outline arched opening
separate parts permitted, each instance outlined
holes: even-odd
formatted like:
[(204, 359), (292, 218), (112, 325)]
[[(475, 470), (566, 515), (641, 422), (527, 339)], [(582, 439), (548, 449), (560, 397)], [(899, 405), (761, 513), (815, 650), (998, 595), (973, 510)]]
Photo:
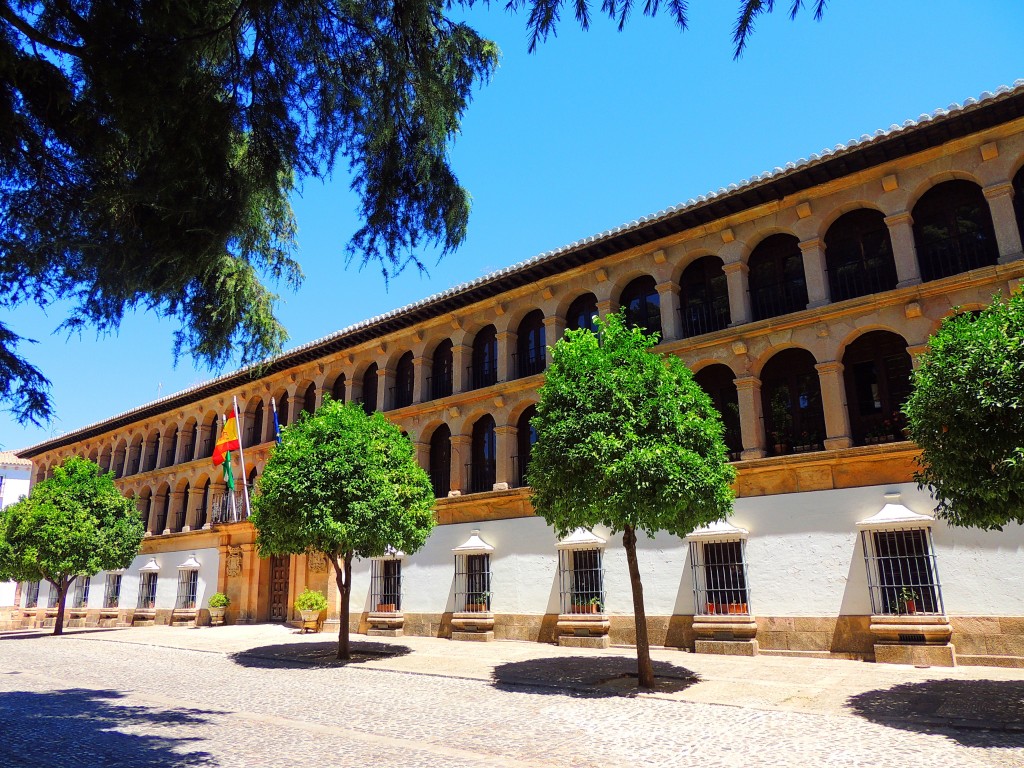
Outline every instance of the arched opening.
[(826, 262), (829, 281), (831, 300), (835, 302), (879, 292), (894, 289), (898, 281), (889, 231), (882, 212), (870, 209), (858, 209), (842, 215), (830, 226), (824, 238)]
[(186, 463), (192, 461), (195, 457), (195, 452), (198, 441), (199, 424), (197, 419), (193, 418), (189, 418), (186, 422), (181, 437), (183, 444), (179, 455), (181, 463)]
[(172, 532), (178, 532), (182, 531), (186, 523), (189, 503), (191, 496), (191, 490), (190, 483), (186, 482), (184, 486), (176, 516), (175, 523)]
[(721, 415), (724, 428), (724, 440), (730, 455), (730, 460), (738, 460), (742, 451), (742, 442), (737, 389), (734, 381), (735, 375), (729, 367), (723, 364), (714, 364), (701, 369), (694, 377), (695, 381), (711, 398), (715, 407)]
[(214, 413), (209, 416), (208, 422), (204, 425), (204, 434), (201, 455), (199, 458), (208, 458), (212, 456), (217, 434), (217, 415)]
[(170, 487), (165, 484), (158, 493), (156, 498), (157, 508), (157, 513), (153, 529), (154, 535), (160, 535), (167, 529), (171, 498)]
[(316, 411), (316, 383), (310, 383), (305, 390), (303, 397), (302, 411), (311, 415)]
[(102, 449), (98, 462), (101, 472), (109, 472), (110, 470), (112, 452), (109, 444)]
[(450, 339), (445, 339), (436, 348), (432, 357), (431, 370), (431, 375), (428, 379), (428, 383), (431, 399), (436, 399), (450, 396), (453, 392), (453, 345)]
[(371, 363), (363, 374), (362, 381), (362, 402), (364, 410), (367, 414), (371, 414), (378, 409), (378, 388), (379, 384), (378, 367), (376, 363)]
[(279, 427), (283, 428), (289, 424), (290, 406), (290, 400), (288, 392), (284, 390), (276, 402), (277, 419)]
[(138, 474), (140, 470), (143, 447), (143, 440), (141, 436), (136, 436), (129, 447), (127, 457), (125, 475), (133, 475)]
[(451, 467), (451, 435), (450, 430), (445, 424), (436, 428), (430, 440), (429, 467), (429, 474), (436, 498), (444, 498), (448, 496), (450, 489)]
[(593, 319), (598, 316), (597, 299), (593, 293), (586, 293), (573, 300), (569, 307), (566, 318), (566, 330), (586, 329), (596, 333), (596, 325)]
[(331, 389), (331, 396), (333, 400), (343, 403), (346, 401), (346, 378), (343, 372), (336, 377)]
[(777, 455), (789, 453), (799, 450), (819, 450), (825, 435), (824, 415), (820, 387), (820, 382), (813, 355), (805, 349), (788, 349), (774, 355), (764, 366), (761, 376), (762, 407), (769, 445)]
[(901, 409), (911, 390), (912, 359), (906, 349), (906, 341), (898, 334), (882, 330), (867, 332), (849, 345), (843, 355), (844, 377), (852, 435), (857, 445), (902, 441), (905, 422)]
[(534, 375), (543, 371), (546, 366), (546, 337), (543, 313), (539, 310), (535, 310), (528, 313), (518, 326), (517, 335), (516, 370), (519, 378)]
[(469, 479), (469, 488), (472, 493), (491, 491), (495, 483), (496, 471), (496, 439), (494, 419), (489, 415), (484, 415), (473, 425), (471, 448), (471, 461), (468, 467)]
[(629, 283), (622, 292), (619, 299), (619, 304), (625, 311), (625, 318), (628, 326), (641, 328), (648, 333), (656, 333), (660, 335), (662, 331), (660, 309), (660, 299), (654, 278), (649, 276), (645, 276), (636, 279)]
[(396, 366), (396, 374), (393, 399), (394, 407), (401, 408), (413, 405), (413, 399), (415, 379), (415, 369), (412, 352), (409, 351), (402, 355)]
[(472, 359), (470, 369), (472, 381), (472, 388), (476, 389), (496, 384), (498, 371), (498, 350), (496, 328), (492, 325), (488, 325), (477, 333), (472, 346)]
[(252, 415), (251, 422), (246, 429), (245, 439), (244, 443), (245, 447), (249, 447), (257, 445), (263, 441), (265, 412), (262, 398), (255, 403)]
[(127, 447), (124, 441), (119, 441), (113, 452), (112, 465), (112, 469), (116, 478), (121, 478), (125, 473), (126, 465), (125, 467)]
[(159, 447), (160, 439), (158, 431), (154, 430), (149, 433), (146, 439), (144, 449), (144, 461), (142, 471), (146, 472), (155, 470), (157, 468)]
[(249, 472), (247, 478), (247, 485), (250, 496), (255, 492), (258, 476), (258, 471), (256, 467), (253, 467)]
[(177, 460), (177, 456), (179, 437), (179, 428), (175, 425), (166, 431), (164, 437), (165, 439), (164, 444), (165, 446), (162, 467), (169, 467), (175, 465)]
[(211, 496), (211, 481), (208, 479), (204, 482), (200, 508), (197, 510), (196, 519), (196, 529), (202, 529), (209, 523), (209, 516)]
[(1013, 197), (1019, 235), (1024, 241), (1024, 165), (1020, 170), (1018, 170), (1013, 179), (1012, 184), (1014, 194)]
[(530, 423), (530, 419), (537, 415), (536, 406), (530, 405), (517, 420), (517, 455), (513, 457), (513, 478), (517, 487), (524, 487), (528, 485), (527, 475), (532, 448), (537, 439), (537, 431)]
[(807, 307), (808, 300), (802, 256), (797, 238), (786, 234), (776, 234), (766, 238), (753, 251), (748, 262), (749, 270), (749, 287), (754, 319), (761, 320), (803, 310)]
[(149, 532), (149, 520), (152, 503), (152, 493), (150, 488), (144, 488), (140, 493), (136, 500), (136, 504), (142, 524), (145, 530)]
[(721, 259), (713, 256), (705, 256), (688, 265), (681, 276), (680, 285), (680, 307), (684, 337), (691, 337), (720, 330), (728, 326), (730, 319), (729, 300), (727, 282)]
[(986, 266), (995, 265), (998, 259), (998, 249), (989, 207), (980, 187), (971, 181), (955, 180), (938, 184), (923, 195), (912, 210), (914, 236), (922, 280), (926, 282)]

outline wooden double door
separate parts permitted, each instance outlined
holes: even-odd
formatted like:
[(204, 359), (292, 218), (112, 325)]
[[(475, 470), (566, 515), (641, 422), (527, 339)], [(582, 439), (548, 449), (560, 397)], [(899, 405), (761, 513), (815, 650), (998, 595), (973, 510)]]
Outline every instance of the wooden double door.
[(290, 555), (271, 556), (270, 561), (271, 580), (270, 607), (270, 622), (283, 622), (288, 620)]

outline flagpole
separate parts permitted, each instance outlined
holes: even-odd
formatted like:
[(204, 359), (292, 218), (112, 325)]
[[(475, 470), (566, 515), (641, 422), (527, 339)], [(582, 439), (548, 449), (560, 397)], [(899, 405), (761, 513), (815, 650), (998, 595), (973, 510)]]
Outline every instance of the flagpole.
[[(243, 441), (240, 433), (239, 438), (239, 454), (242, 473), (243, 488), (245, 503), (245, 507), (246, 517), (248, 518), (250, 514), (249, 496), (244, 458), (244, 453), (242, 445)], [(237, 405), (237, 397), (233, 396), (233, 405), (236, 428), (240, 423)]]
[[(233, 489), (226, 489), (229, 494), (229, 504), (231, 515), (231, 522), (238, 522), (238, 516), (237, 505)], [(227, 451), (225, 460), (228, 462), (227, 470), (230, 471), (230, 451)], [(228, 419), (222, 414), (221, 414), (222, 422), (222, 431)], [(237, 420), (236, 422), (236, 429), (237, 427)]]

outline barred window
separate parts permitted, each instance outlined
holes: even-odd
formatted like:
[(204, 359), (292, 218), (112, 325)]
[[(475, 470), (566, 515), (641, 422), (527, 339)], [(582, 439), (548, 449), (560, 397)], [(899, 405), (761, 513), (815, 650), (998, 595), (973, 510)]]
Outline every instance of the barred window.
[(48, 586), (48, 597), (47, 608), (53, 609), (58, 607), (58, 597), (59, 597), (57, 589), (50, 583)]
[(886, 615), (913, 614), (919, 613), (940, 615), (944, 613), (937, 568), (930, 528), (915, 527), (880, 531), (861, 531), (862, 543), (864, 548), (872, 610), (873, 614)]
[(158, 575), (156, 572), (144, 572), (140, 574), (140, 585), (137, 609), (155, 609), (157, 582)]
[(371, 603), (377, 612), (393, 612), (402, 610), (401, 603), (402, 596), (401, 583), (401, 560), (393, 558), (376, 558), (371, 561)]
[(103, 608), (117, 608), (119, 603), (122, 577), (121, 573), (108, 573), (105, 578), (104, 599)]
[(603, 584), (603, 550), (598, 548), (586, 549), (559, 549), (559, 565), (561, 592), (561, 613), (603, 613), (605, 605), (605, 596)]
[(177, 590), (176, 609), (190, 610), (196, 608), (196, 600), (198, 585), (198, 570), (190, 569), (179, 570)]
[(87, 607), (89, 595), (89, 591), (91, 582), (91, 577), (87, 576), (78, 576), (75, 580), (72, 607), (78, 609), (82, 609)]
[(459, 610), (467, 612), (488, 612), (491, 608), (491, 578), (489, 554), (468, 554), (456, 556), (456, 598)]
[(25, 608), (36, 608), (38, 605), (38, 601), (40, 585), (40, 581), (35, 581), (25, 583)]
[(745, 551), (747, 531), (721, 521), (695, 531), (688, 536), (694, 589), (695, 615), (700, 616), (725, 614), (750, 615), (750, 598)]

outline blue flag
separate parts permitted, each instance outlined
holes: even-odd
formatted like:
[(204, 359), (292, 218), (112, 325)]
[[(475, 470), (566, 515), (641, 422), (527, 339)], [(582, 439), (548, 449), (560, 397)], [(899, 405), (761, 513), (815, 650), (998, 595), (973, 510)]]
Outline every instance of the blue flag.
[(273, 409), (273, 416), (274, 430), (275, 440), (279, 445), (282, 441), (281, 434), (276, 405), (272, 399)]

